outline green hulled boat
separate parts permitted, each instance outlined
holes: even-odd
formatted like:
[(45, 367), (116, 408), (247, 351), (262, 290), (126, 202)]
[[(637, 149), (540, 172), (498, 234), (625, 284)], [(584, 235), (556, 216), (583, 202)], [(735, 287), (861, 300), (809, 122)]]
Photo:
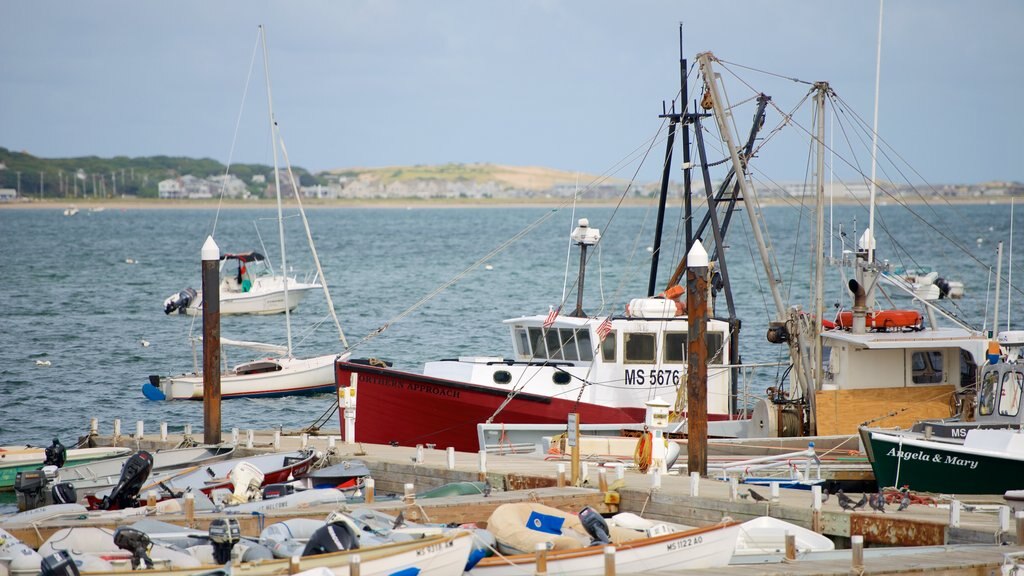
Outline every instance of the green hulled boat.
[(1024, 489), (1024, 433), (1009, 429), (977, 429), (968, 431), (962, 443), (942, 439), (913, 437), (881, 429), (860, 428), (860, 433), (879, 487), (907, 487), (914, 491), (954, 494), (1003, 494), (1007, 491)]
[[(9, 491), (13, 490), (15, 479), (18, 472), (38, 469), (42, 467), (45, 457), (45, 449), (40, 447), (7, 446), (0, 448), (0, 491)], [(68, 466), (123, 456), (131, 453), (132, 449), (125, 447), (105, 447), (101, 448), (67, 449), (65, 465)]]

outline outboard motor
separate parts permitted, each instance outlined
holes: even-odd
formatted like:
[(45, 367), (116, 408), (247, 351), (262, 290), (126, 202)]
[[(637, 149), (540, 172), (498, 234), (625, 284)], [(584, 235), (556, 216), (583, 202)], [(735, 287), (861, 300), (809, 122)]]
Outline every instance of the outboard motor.
[(185, 314), (188, 307), (198, 296), (197, 291), (193, 288), (189, 287), (182, 290), (176, 294), (173, 294), (164, 301), (164, 309), (165, 315), (176, 311), (180, 314)]
[(77, 494), (73, 483), (69, 482), (61, 482), (52, 486), (50, 494), (52, 503), (57, 504), (71, 504), (77, 502)]
[(19, 471), (15, 476), (14, 487), (16, 494), (18, 510), (23, 512), (35, 509), (46, 504), (45, 499), (48, 480), (46, 473), (42, 470)]
[(211, 521), (208, 531), (210, 540), (213, 547), (213, 557), (215, 561), (220, 564), (225, 564), (231, 561), (231, 554), (233, 546), (240, 540), (240, 526), (238, 520), (233, 518), (218, 518)]
[(67, 550), (59, 550), (43, 557), (40, 567), (42, 576), (79, 576), (80, 573), (76, 564)]
[(114, 544), (119, 548), (128, 551), (132, 553), (132, 566), (133, 570), (138, 569), (140, 562), (144, 562), (148, 568), (153, 568), (154, 564), (148, 553), (152, 545), (152, 542), (148, 535), (136, 529), (124, 526), (116, 529), (113, 536)]
[(144, 483), (148, 478), (153, 466), (153, 458), (151, 454), (145, 451), (139, 451), (128, 459), (124, 465), (118, 482), (113, 489), (109, 496), (104, 496), (100, 505), (102, 510), (115, 510), (137, 506), (139, 494)]
[(589, 506), (584, 508), (579, 512), (578, 516), (583, 526), (592, 538), (590, 546), (609, 544), (610, 542), (609, 527), (599, 512)]
[(342, 519), (341, 515), (332, 514), (328, 518), (327, 525), (317, 529), (309, 539), (302, 555), (303, 557), (347, 550), (359, 549), (359, 540), (350, 520)]
[(43, 465), (46, 466), (50, 465), (55, 466), (58, 468), (62, 467), (66, 461), (66, 448), (60, 443), (59, 439), (54, 438), (51, 445), (44, 450), (45, 459)]
[(233, 486), (233, 492), (229, 500), (234, 504), (244, 503), (254, 500), (259, 500), (262, 496), (261, 487), (265, 478), (265, 474), (254, 465), (248, 462), (243, 461), (236, 465), (231, 471), (228, 476)]
[(937, 277), (934, 283), (939, 289), (939, 299), (949, 298), (951, 287), (949, 283), (946, 279), (942, 277)]

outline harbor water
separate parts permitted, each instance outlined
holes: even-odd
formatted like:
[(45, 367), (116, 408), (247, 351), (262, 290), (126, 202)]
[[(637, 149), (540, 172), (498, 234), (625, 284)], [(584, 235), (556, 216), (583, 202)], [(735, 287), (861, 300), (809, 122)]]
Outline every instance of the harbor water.
[[(214, 228), (215, 210), (189, 208), (84, 210), (65, 217), (62, 205), (28, 209), (0, 209), (0, 445), (46, 445), (56, 436), (68, 446), (87, 431), (93, 417), (108, 434), (114, 419), (121, 419), (123, 434), (134, 433), (136, 421), (144, 420), (147, 433), (155, 434), (163, 421), (176, 433), (188, 425), (201, 434), (203, 415), (201, 402), (158, 402), (145, 399), (140, 388), (150, 375), (191, 372), (202, 351), (190, 345), (189, 336), (202, 336), (201, 318), (163, 314), (163, 300), (186, 286), (199, 286), (200, 247)], [(472, 355), (511, 356), (510, 337), (502, 319), (543, 313), (564, 301), (566, 312), (574, 307), (578, 253), (567, 239), (578, 218), (585, 216), (604, 238), (589, 260), (583, 309), (590, 315), (622, 314), (629, 299), (647, 295), (655, 206), (565, 208), (541, 207), (429, 207), (421, 202), (400, 208), (313, 207), (305, 210), (339, 318), (355, 357), (377, 357), (416, 372), (426, 360)], [(992, 305), (996, 243), (1003, 240), (1009, 250), (1010, 205), (971, 205), (879, 209), (878, 257), (906, 267), (932, 266), (945, 278), (964, 282), (966, 297), (949, 303), (953, 312), (980, 330)], [(775, 311), (745, 213), (736, 213), (725, 244), (737, 315), (743, 321), (741, 348), (744, 363), (784, 361), (786, 350), (765, 342), (764, 332)], [(814, 218), (808, 209), (774, 205), (763, 209), (786, 304), (808, 307)], [(303, 429), (333, 407), (333, 395), (224, 401), (221, 421), (225, 429)], [(222, 252), (262, 251), (280, 269), (276, 211), (268, 208), (233, 208), (220, 211), (215, 237)], [(322, 293), (310, 293), (290, 318), (296, 356), (343, 351)], [(223, 337), (284, 344), (285, 315), (222, 317)], [(833, 230), (824, 250), (837, 258), (868, 223), (861, 207), (841, 206), (832, 212)], [(315, 269), (297, 211), (286, 209), (288, 271), (304, 278)], [(660, 290), (682, 254), (679, 207), (669, 209), (661, 257)], [(835, 302), (847, 302), (837, 274), (828, 274), (826, 316)], [(1020, 319), (1022, 296), (1014, 289), (1010, 319)], [(249, 359), (243, 350), (226, 350), (228, 363)], [(999, 324), (1005, 328), (1007, 316), (1005, 284)], [(1021, 226), (1015, 228), (1017, 250), (1024, 249)], [(728, 314), (724, 297), (717, 304), (718, 316)], [(1009, 269), (1004, 255), (1004, 281)]]

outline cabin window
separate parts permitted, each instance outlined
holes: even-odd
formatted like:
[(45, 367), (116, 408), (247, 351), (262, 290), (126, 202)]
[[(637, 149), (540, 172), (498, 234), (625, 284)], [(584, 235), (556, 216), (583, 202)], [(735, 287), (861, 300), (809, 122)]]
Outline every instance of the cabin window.
[(529, 341), (531, 345), (532, 355), (531, 357), (535, 359), (546, 359), (547, 357), (543, 336), (543, 331), (539, 328), (532, 327), (528, 329), (529, 335)]
[(493, 381), (497, 384), (508, 384), (512, 381), (512, 377), (509, 371), (504, 370), (494, 371), (493, 377)]
[(912, 382), (915, 384), (936, 384), (944, 381), (943, 372), (943, 355), (941, 351), (937, 350), (921, 351), (912, 353)]
[(616, 337), (617, 336), (615, 331), (611, 331), (601, 343), (601, 354), (603, 362), (613, 363), (617, 360)]
[(571, 376), (569, 373), (562, 370), (556, 370), (552, 375), (552, 380), (554, 384), (561, 385), (565, 385), (571, 383)]
[(548, 329), (546, 332), (546, 341), (548, 354), (548, 358), (561, 360), (563, 357), (562, 348), (557, 329)]
[(593, 361), (593, 350), (588, 329), (576, 330), (576, 339), (578, 344), (580, 361)]
[(705, 337), (708, 359), (708, 364), (713, 364), (720, 365), (724, 363), (723, 357), (724, 349), (724, 334), (721, 332), (706, 332)]
[(656, 346), (655, 335), (651, 333), (624, 333), (624, 362), (629, 363), (654, 363), (656, 356)]
[(1024, 373), (1018, 372), (1006, 372), (1004, 376), (1000, 393), (999, 406), (999, 414), (1003, 416), (1017, 416), (1020, 407), (1022, 391), (1022, 386), (1024, 386)]
[(664, 338), (664, 361), (667, 363), (685, 363), (687, 360), (687, 332), (666, 332)]
[(526, 329), (518, 326), (514, 331), (515, 336), (514, 338), (518, 349), (518, 353), (521, 357), (525, 357), (529, 358), (532, 354), (530, 346), (530, 341)]
[(571, 329), (560, 329), (559, 332), (561, 340), (563, 356), (567, 360), (578, 360), (579, 358), (576, 341), (574, 333), (575, 331)]
[(979, 390), (978, 403), (978, 410), (980, 415), (985, 416), (992, 415), (995, 409), (996, 388), (998, 384), (999, 372), (992, 371), (985, 374)]

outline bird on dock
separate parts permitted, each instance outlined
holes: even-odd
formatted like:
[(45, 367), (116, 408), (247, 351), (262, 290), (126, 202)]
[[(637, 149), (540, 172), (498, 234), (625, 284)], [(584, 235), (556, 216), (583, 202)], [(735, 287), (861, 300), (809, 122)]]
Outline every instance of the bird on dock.
[(828, 501), (830, 494), (828, 489), (827, 488), (823, 488), (821, 495), (821, 502), (824, 503)]
[(853, 501), (847, 496), (841, 488), (836, 493), (838, 504), (845, 510), (852, 506)]
[(488, 497), (491, 493), (493, 488), (488, 477), (488, 479), (485, 479), (484, 487), (482, 492), (484, 497)]
[(896, 511), (902, 511), (909, 507), (911, 500), (908, 487), (904, 486), (899, 490), (902, 494), (902, 498), (900, 503)]
[(885, 496), (880, 490), (877, 494), (873, 495), (869, 498), (869, 506), (873, 509), (877, 510), (883, 513), (885, 512), (885, 508), (886, 500)]
[(867, 502), (867, 495), (863, 493), (861, 499), (851, 506), (851, 511), (855, 511), (865, 506)]
[(405, 524), (404, 511), (400, 511), (398, 515), (395, 518), (393, 524), (392, 529), (397, 529), (404, 526)]
[(768, 499), (761, 495), (757, 492), (752, 489), (748, 489), (749, 496), (756, 502), (764, 502)]

